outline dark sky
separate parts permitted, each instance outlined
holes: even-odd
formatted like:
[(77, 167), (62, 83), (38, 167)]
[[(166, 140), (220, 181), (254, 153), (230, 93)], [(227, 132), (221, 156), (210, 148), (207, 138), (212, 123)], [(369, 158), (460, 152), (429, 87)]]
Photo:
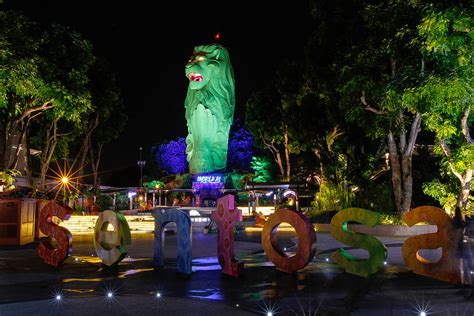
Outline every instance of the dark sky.
[(122, 90), (129, 120), (120, 138), (106, 146), (102, 166), (104, 179), (114, 171), (136, 165), (139, 155), (139, 147), (143, 146), (144, 155), (148, 155), (152, 144), (169, 139), (186, 136), (186, 124), (184, 116), (184, 101), (187, 88), (187, 80), (184, 75), (184, 66), (196, 45), (213, 43), (216, 31), (222, 34), (221, 43), (228, 48), (235, 73), (236, 85), (236, 117), (243, 118), (245, 102), (251, 93), (264, 85), (271, 77), (275, 68), (285, 60), (302, 58), (304, 44), (310, 32), (309, 0), (281, 1), (175, 1), (108, 1), (104, 0), (88, 1), (64, 0), (60, 1), (36, 0), (3, 0), (5, 9), (19, 9), (34, 20), (43, 23), (60, 23), (71, 27), (93, 43), (95, 54), (106, 57), (112, 64)]

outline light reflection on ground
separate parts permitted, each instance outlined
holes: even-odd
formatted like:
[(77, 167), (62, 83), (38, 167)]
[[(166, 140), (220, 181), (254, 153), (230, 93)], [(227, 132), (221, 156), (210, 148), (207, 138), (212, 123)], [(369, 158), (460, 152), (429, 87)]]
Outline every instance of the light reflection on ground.
[[(46, 299), (50, 298), (50, 289), (60, 287), (71, 298), (102, 296), (112, 287), (119, 296), (136, 295), (147, 295), (158, 292), (163, 293), (163, 297), (188, 297), (222, 301), (235, 306), (236, 302), (245, 310), (260, 311), (262, 301), (273, 302), (283, 300), (280, 305), (286, 309), (300, 311), (316, 310), (324, 297), (323, 310), (330, 310), (333, 315), (344, 315), (353, 310), (366, 305), (375, 308), (389, 302), (393, 305), (404, 305), (408, 296), (415, 297), (421, 293), (430, 293), (441, 302), (449, 296), (454, 303), (457, 299), (462, 303), (464, 299), (452, 285), (431, 279), (415, 276), (400, 264), (391, 263), (385, 267), (383, 272), (370, 279), (365, 279), (347, 274), (333, 262), (324, 261), (340, 246), (334, 243), (329, 247), (324, 244), (325, 236), (318, 236), (318, 253), (311, 263), (294, 276), (276, 271), (272, 263), (268, 261), (256, 238), (257, 243), (236, 241), (236, 257), (245, 263), (244, 276), (236, 278), (223, 275), (216, 256), (215, 236), (198, 235), (193, 241), (193, 275), (186, 277), (176, 273), (176, 254), (173, 249), (176, 245), (176, 236), (167, 236), (165, 254), (165, 266), (160, 268), (153, 266), (153, 235), (136, 238), (129, 248), (131, 257), (126, 257), (119, 265), (111, 267), (102, 266), (99, 257), (87, 255), (93, 253), (93, 243), (84, 237), (74, 245), (74, 256), (66, 260), (62, 266), (57, 268), (47, 266), (38, 258), (35, 249), (15, 253), (11, 256), (6, 256), (1, 261), (8, 264), (1, 266), (7, 273), (0, 280), (4, 282), (0, 287), (0, 303), (28, 300)], [(399, 255), (401, 242), (394, 240), (386, 243), (391, 255)], [(279, 241), (281, 246), (289, 249), (295, 244), (289, 237)], [(309, 304), (301, 309), (298, 304)], [(442, 295), (443, 291), (447, 291), (448, 295)]]

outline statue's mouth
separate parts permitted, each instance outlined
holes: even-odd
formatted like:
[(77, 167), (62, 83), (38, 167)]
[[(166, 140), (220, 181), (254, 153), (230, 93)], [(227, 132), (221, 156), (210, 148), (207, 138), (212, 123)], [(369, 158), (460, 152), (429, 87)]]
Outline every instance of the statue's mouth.
[(201, 74), (192, 72), (190, 73), (189, 73), (188, 77), (190, 81), (200, 82), (203, 81), (203, 76)]

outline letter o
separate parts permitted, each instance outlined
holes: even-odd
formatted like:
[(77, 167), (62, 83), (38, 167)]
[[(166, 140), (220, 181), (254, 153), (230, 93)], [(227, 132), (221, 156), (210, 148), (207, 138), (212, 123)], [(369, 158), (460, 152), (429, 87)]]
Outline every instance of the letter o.
[[(262, 233), (262, 246), (267, 256), (270, 260), (275, 265), (276, 269), (288, 273), (293, 273), (305, 267), (315, 255), (316, 249), (315, 245), (316, 241), (316, 234), (310, 221), (302, 213), (289, 209), (280, 209), (270, 216), (264, 226)], [(298, 237), (298, 252), (292, 256), (287, 255), (278, 244), (277, 239), (277, 227), (283, 222), (287, 222), (294, 228)]]

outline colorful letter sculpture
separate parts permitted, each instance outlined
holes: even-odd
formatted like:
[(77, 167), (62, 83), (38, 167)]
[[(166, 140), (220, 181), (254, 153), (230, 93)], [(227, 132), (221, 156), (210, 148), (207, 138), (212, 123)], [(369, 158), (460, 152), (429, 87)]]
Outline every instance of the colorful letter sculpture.
[[(406, 265), (412, 269), (414, 273), (453, 283), (461, 283), (461, 278), (459, 268), (459, 263), (458, 245), (462, 234), (462, 230), (456, 230), (450, 217), (442, 210), (438, 208), (430, 206), (420, 206), (404, 214), (403, 219), (410, 227), (419, 222), (428, 222), (437, 225), (437, 232), (410, 237), (403, 243), (402, 250), (404, 260)], [(436, 262), (432, 262), (423, 257), (418, 253), (420, 249), (434, 249), (442, 247), (442, 255), (440, 260)]]
[[(112, 211), (107, 210), (101, 213), (100, 213), (96, 222), (94, 232), (94, 245), (97, 255), (101, 258), (103, 265), (111, 266), (120, 262), (125, 257), (127, 252), (124, 246), (131, 244), (131, 236), (128, 224), (125, 218), (121, 213), (117, 213)], [(108, 230), (109, 225), (113, 226), (113, 231)]]
[(217, 171), (226, 168), (229, 132), (233, 117), (235, 104), (234, 77), (228, 52), (222, 45), (203, 45), (194, 48), (194, 52), (185, 67), (185, 74), (189, 81), (189, 85), (185, 103), (185, 114), (188, 130), (188, 135), (186, 139), (187, 146), (186, 150), (190, 173), (195, 174)]
[(46, 263), (50, 265), (57, 266), (65, 260), (72, 252), (72, 235), (66, 228), (58, 226), (53, 218), (56, 217), (62, 220), (68, 220), (72, 213), (72, 209), (64, 205), (60, 205), (52, 200), (45, 205), (44, 205), (39, 212), (39, 227), (42, 233), (56, 240), (58, 247), (54, 247), (49, 239), (43, 240), (42, 239), (38, 247), (38, 254), (44, 261)]
[(364, 277), (367, 277), (377, 272), (382, 267), (387, 257), (387, 250), (384, 244), (374, 237), (359, 233), (353, 232), (348, 229), (348, 221), (355, 221), (373, 228), (379, 221), (379, 214), (371, 211), (359, 208), (349, 208), (340, 211), (332, 218), (330, 230), (332, 237), (341, 242), (356, 248), (361, 248), (366, 249), (369, 253), (369, 259), (361, 259), (353, 256), (341, 248), (333, 254), (334, 260), (349, 273)]
[(237, 277), (242, 274), (244, 266), (242, 262), (237, 262), (234, 256), (234, 222), (238, 221), (242, 221), (242, 211), (239, 209), (235, 209), (234, 202), (234, 195), (225, 195), (217, 200), (217, 211), (214, 211), (211, 216), (213, 221), (217, 224), (218, 232), (218, 246), (217, 248), (218, 260), (222, 268), (222, 273)]
[[(316, 247), (316, 235), (310, 221), (302, 213), (289, 209), (280, 209), (270, 216), (264, 226), (262, 233), (262, 246), (267, 256), (273, 263), (278, 270), (288, 273), (293, 273), (305, 267), (315, 255)], [(294, 256), (289, 256), (282, 250), (277, 241), (277, 227), (284, 222), (288, 223), (293, 226), (297, 234), (298, 240), (298, 251)]]
[(158, 266), (163, 266), (164, 264), (163, 256), (164, 240), (164, 229), (167, 223), (174, 222), (177, 226), (178, 248), (177, 271), (189, 275), (192, 273), (192, 267), (191, 246), (192, 238), (191, 221), (189, 215), (185, 212), (175, 209), (170, 209), (166, 210), (155, 210), (154, 216), (155, 216), (154, 254), (154, 264)]

